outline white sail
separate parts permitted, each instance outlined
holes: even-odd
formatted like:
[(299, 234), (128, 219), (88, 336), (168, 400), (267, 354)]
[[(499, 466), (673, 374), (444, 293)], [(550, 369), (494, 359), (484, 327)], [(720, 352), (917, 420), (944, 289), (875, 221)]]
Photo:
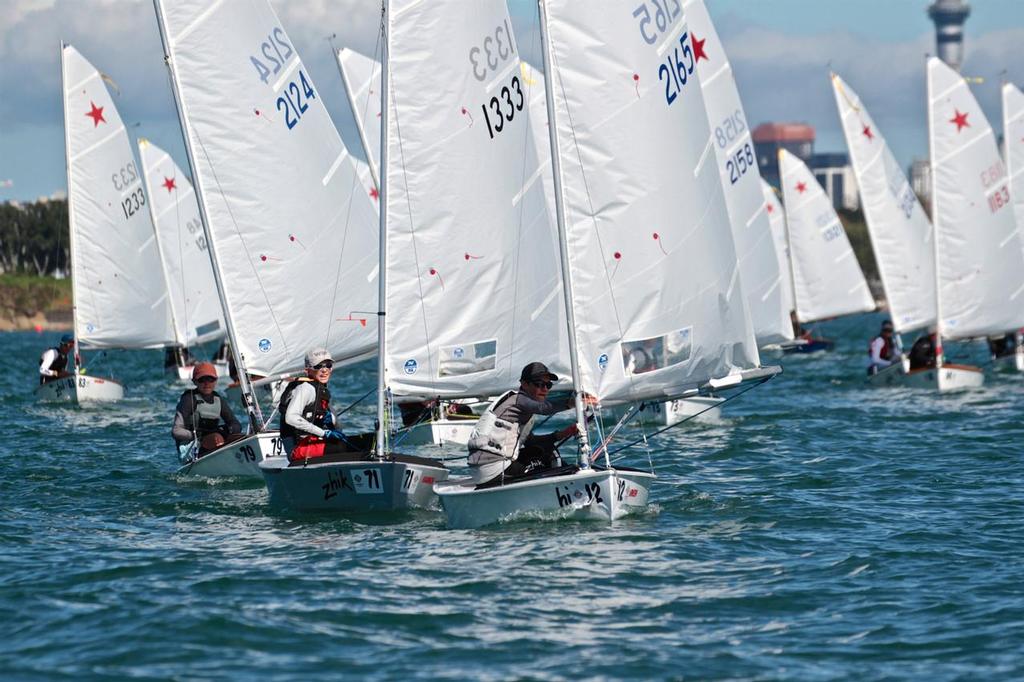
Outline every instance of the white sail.
[(940, 60), (928, 58), (928, 101), (933, 193), (933, 216), (937, 237), (940, 332), (943, 337), (964, 338), (1000, 333), (1024, 326), (1024, 257), (1014, 216), (1005, 164), (1001, 159), (991, 127), (964, 79)]
[[(760, 183), (760, 174), (750, 130), (729, 61), (703, 0), (684, 0), (683, 8), (691, 33), (691, 41), (711, 130), (743, 283), (758, 343), (764, 345), (793, 340), (793, 330), (784, 296), (783, 281), (790, 276), (780, 269)], [(664, 3), (671, 9), (676, 0)]]
[(1002, 96), (1004, 127), (1004, 157), (1009, 178), (1010, 193), (1014, 206), (1014, 213), (1022, 246), (1024, 248), (1024, 93), (1013, 84), (1005, 83), (1002, 89)]
[(855, 92), (839, 76), (832, 74), (832, 85), (859, 190), (864, 214), (887, 299), (893, 325), (897, 333), (935, 325), (936, 318), (934, 261), (931, 224), (905, 176), (882, 135)]
[(159, 0), (168, 62), (176, 77), (181, 112), (195, 162), (194, 179), (205, 207), (215, 261), (223, 284), (226, 310), (245, 369), (254, 374), (269, 375), (302, 368), (304, 353), (313, 346), (326, 346), (339, 362), (372, 354), (376, 346), (372, 311), (376, 310), (377, 229), (372, 199), (363, 191), (352, 160), (320, 99), (320, 94), (273, 10), (265, 0), (229, 0), (218, 4), (181, 0)]
[(618, 2), (588, 2), (584, 12), (576, 2), (553, 0), (547, 4), (547, 27), (560, 163), (565, 204), (565, 227), (581, 378), (578, 388), (599, 397), (604, 404), (679, 395), (681, 390), (757, 367), (759, 359), (736, 257), (688, 28), (681, 9), (673, 1), (659, 23), (652, 3), (641, 3), (641, 9)]
[[(373, 175), (377, 177), (380, 142), (380, 65), (378, 61), (347, 48), (337, 51), (337, 58), (344, 80), (349, 100)], [(543, 186), (549, 211), (553, 214), (554, 208), (553, 184), (550, 157), (550, 146), (548, 142), (544, 78), (543, 74), (525, 61), (520, 61), (521, 84), (526, 97), (533, 140), (539, 165), (542, 170), (541, 182)], [(372, 195), (377, 196), (375, 190)]]
[(147, 197), (126, 130), (101, 75), (74, 47), (63, 47), (63, 84), (68, 172), (69, 218), (72, 235), (72, 262), (75, 332), (79, 345), (96, 348), (150, 348), (173, 344), (175, 339), (151, 219), (146, 205)]
[(386, 181), (387, 203), (387, 290), (386, 343), (387, 383), (397, 395), (438, 396), (489, 395), (517, 384), (522, 367), (531, 361), (542, 361), (558, 374), (565, 372), (567, 351), (555, 237), (545, 209), (541, 169), (536, 158), (517, 46), (504, 0), (481, 0), (470, 4), (435, 1), (428, 3), (402, 1), (390, 3)]
[(188, 346), (224, 337), (226, 331), (198, 206), (191, 182), (166, 152), (145, 138), (139, 138), (138, 147), (152, 215), (171, 307), (177, 345)]
[(796, 310), (793, 294), (792, 274), (786, 228), (786, 218), (784, 208), (772, 186), (762, 179), (761, 184), (765, 205), (765, 209), (768, 214), (776, 254), (782, 278), (781, 286), (783, 291), (783, 300), (788, 317), (790, 311)]
[(792, 264), (797, 317), (800, 322), (807, 322), (873, 310), (875, 305), (864, 276), (844, 229), (831, 201), (805, 164), (797, 157), (783, 149), (779, 153), (779, 165), (784, 198)]

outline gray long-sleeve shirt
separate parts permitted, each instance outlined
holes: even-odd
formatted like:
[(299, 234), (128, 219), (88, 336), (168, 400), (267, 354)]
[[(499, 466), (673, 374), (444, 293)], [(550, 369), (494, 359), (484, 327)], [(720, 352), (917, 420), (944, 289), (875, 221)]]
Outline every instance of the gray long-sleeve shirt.
[(207, 403), (212, 403), (215, 396), (221, 399), (220, 418), (227, 427), (229, 433), (241, 433), (241, 426), (231, 410), (226, 399), (215, 392), (207, 399), (196, 391), (187, 391), (181, 397), (177, 406), (172, 431), (172, 435), (177, 444), (188, 443), (195, 439), (195, 432), (193, 427), (196, 401), (201, 400)]

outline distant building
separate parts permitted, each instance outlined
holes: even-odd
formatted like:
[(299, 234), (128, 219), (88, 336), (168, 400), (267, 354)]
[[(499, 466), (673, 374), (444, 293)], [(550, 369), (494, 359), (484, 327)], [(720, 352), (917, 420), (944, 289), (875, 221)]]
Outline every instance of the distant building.
[(910, 168), (910, 182), (912, 189), (918, 197), (920, 197), (926, 206), (930, 205), (931, 197), (931, 171), (930, 164), (928, 159), (914, 159)]
[(934, 23), (936, 30), (936, 52), (938, 57), (952, 68), (959, 71), (963, 58), (963, 26), (970, 13), (970, 6), (962, 0), (935, 0), (928, 8), (928, 14)]
[(832, 201), (834, 207), (855, 210), (859, 207), (859, 196), (853, 172), (846, 153), (814, 154), (815, 128), (805, 123), (771, 123), (760, 124), (751, 132), (760, 171), (766, 182), (780, 188), (780, 177), (777, 157), (779, 149), (785, 149), (799, 158), (807, 164)]

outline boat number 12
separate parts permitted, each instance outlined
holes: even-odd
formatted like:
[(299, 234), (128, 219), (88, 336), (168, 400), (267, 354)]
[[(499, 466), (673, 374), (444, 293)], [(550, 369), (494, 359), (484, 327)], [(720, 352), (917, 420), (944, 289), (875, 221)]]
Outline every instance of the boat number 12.
[(584, 505), (594, 502), (602, 504), (606, 501), (602, 497), (602, 491), (599, 483), (587, 483), (584, 487), (585, 493), (577, 489), (571, 494), (569, 486), (564, 486), (562, 490), (556, 486), (555, 490), (560, 509), (576, 504), (573, 497), (579, 498), (581, 503), (584, 493), (587, 497)]

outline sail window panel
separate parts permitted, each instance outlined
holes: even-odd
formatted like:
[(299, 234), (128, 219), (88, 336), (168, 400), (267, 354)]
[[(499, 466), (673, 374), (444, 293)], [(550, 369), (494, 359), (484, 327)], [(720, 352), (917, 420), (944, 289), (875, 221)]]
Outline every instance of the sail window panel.
[(496, 368), (497, 348), (497, 341), (492, 339), (473, 343), (445, 346), (440, 349), (440, 357), (438, 373), (441, 377), (473, 374), (492, 370)]
[(620, 345), (626, 375), (637, 375), (684, 363), (690, 360), (692, 351), (692, 325), (660, 336), (630, 341), (623, 341)]

